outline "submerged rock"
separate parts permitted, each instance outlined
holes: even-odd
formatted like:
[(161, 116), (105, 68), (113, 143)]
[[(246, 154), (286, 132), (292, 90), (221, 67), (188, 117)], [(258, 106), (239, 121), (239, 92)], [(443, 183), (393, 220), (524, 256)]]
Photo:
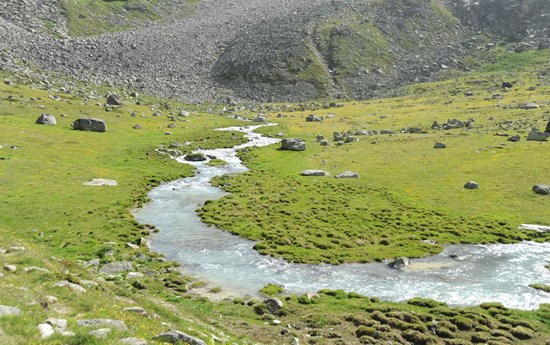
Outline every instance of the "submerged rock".
[(187, 161), (191, 161), (195, 162), (202, 161), (206, 161), (208, 158), (205, 154), (201, 153), (192, 153), (187, 155), (183, 158)]

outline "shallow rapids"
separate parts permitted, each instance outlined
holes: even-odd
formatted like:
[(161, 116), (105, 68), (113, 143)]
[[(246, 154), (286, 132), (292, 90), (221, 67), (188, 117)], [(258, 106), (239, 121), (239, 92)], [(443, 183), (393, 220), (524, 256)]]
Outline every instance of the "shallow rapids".
[(277, 143), (277, 139), (266, 138), (252, 132), (260, 126), (250, 126), (221, 129), (244, 132), (250, 142), (231, 149), (201, 150), (206, 154), (228, 162), (225, 166), (212, 167), (203, 162), (191, 162), (197, 169), (197, 175), (161, 185), (148, 194), (152, 202), (136, 212), (135, 217), (140, 223), (155, 224), (161, 231), (151, 237), (153, 250), (164, 254), (167, 258), (181, 263), (183, 272), (220, 287), (227, 293), (233, 295), (256, 295), (259, 289), (269, 283), (282, 284), (289, 293), (314, 292), (324, 288), (345, 290), (393, 301), (402, 301), (416, 296), (430, 298), (460, 306), (476, 305), (485, 302), (500, 302), (508, 307), (522, 309), (536, 309), (541, 303), (550, 303), (550, 294), (530, 288), (529, 284), (538, 283), (550, 285), (550, 272), (544, 267), (550, 260), (550, 244), (527, 242), (510, 245), (450, 245), (439, 255), (428, 258), (412, 260), (408, 269), (404, 271), (391, 269), (383, 263), (363, 264), (345, 264), (341, 266), (296, 264), (260, 255), (252, 249), (254, 243), (202, 223), (194, 211), (206, 201), (223, 197), (227, 193), (210, 185), (209, 181), (214, 177), (225, 174), (243, 172), (247, 170), (236, 155), (238, 149), (253, 146), (265, 146)]

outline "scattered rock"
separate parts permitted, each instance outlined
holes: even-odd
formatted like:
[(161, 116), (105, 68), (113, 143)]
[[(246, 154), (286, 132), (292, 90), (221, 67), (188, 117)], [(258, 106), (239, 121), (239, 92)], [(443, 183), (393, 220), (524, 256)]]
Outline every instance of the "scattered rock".
[(446, 144), (440, 142), (436, 142), (433, 148), (436, 149), (443, 149), (447, 147)]
[(67, 326), (68, 325), (67, 320), (63, 319), (49, 318), (44, 322), (51, 325), (57, 332), (61, 333), (66, 330)]
[(513, 84), (509, 82), (502, 82), (501, 87), (505, 89), (508, 89), (513, 87)]
[(393, 268), (402, 270), (406, 269), (409, 265), (409, 259), (405, 257), (399, 257), (390, 263), (389, 266)]
[(281, 141), (281, 149), (285, 150), (296, 151), (304, 151), (306, 148), (304, 140), (300, 138), (286, 138)]
[(86, 291), (87, 290), (77, 284), (71, 283), (69, 281), (65, 280), (54, 284), (53, 287), (67, 287), (74, 291), (75, 292), (81, 293), (85, 293)]
[(108, 96), (106, 100), (106, 104), (112, 106), (121, 106), (123, 105), (122, 101), (117, 95), (113, 94), (112, 94)]
[(521, 104), (520, 108), (528, 110), (532, 109), (536, 109), (540, 107), (537, 104), (533, 103), (526, 103), (522, 105)]
[(150, 241), (142, 237), (141, 237), (139, 241), (140, 246), (143, 246), (149, 249), (151, 249), (151, 245)]
[(40, 115), (36, 121), (36, 124), (51, 125), (56, 125), (56, 118), (52, 115), (44, 113)]
[(547, 141), (550, 136), (550, 133), (534, 131), (531, 131), (528, 135), (527, 139), (525, 140), (532, 141)]
[(509, 136), (508, 141), (513, 142), (518, 142), (522, 139), (521, 138), (519, 135), (515, 135), (510, 137)]
[(117, 186), (117, 184), (118, 184), (116, 180), (104, 179), (93, 179), (89, 181), (83, 183), (84, 186), (92, 186), (96, 187), (103, 186)]
[(47, 269), (35, 266), (28, 266), (30, 267), (25, 267), (24, 270), (25, 272), (29, 272), (38, 271), (46, 273), (50, 273), (51, 272)]
[(84, 131), (99, 132), (106, 132), (106, 125), (104, 121), (99, 119), (77, 119), (72, 125), (73, 129), (78, 130)]
[(319, 117), (312, 114), (306, 117), (306, 122), (322, 122), (323, 119)]
[(86, 268), (88, 267), (95, 266), (99, 266), (100, 264), (100, 259), (96, 258), (97, 259), (88, 260), (90, 261), (85, 262), (83, 266)]
[(381, 129), (380, 134), (387, 135), (395, 134), (396, 132), (392, 130), (382, 130)]
[(540, 184), (538, 184), (534, 186), (533, 185), (532, 189), (536, 194), (543, 195), (549, 195), (550, 193), (550, 185)]
[(127, 245), (126, 246), (130, 248), (135, 250), (139, 249), (139, 246), (135, 244), (129, 242), (125, 244)]
[(157, 335), (152, 338), (155, 341), (170, 343), (171, 344), (186, 343), (190, 345), (207, 345), (204, 341), (186, 334), (182, 332), (175, 330), (171, 330), (164, 332)]
[(283, 308), (284, 305), (282, 301), (278, 299), (274, 298), (269, 298), (264, 301), (264, 303), (270, 313), (274, 313)]
[(320, 170), (305, 170), (300, 173), (301, 176), (325, 176), (329, 175), (328, 172)]
[(80, 285), (88, 287), (95, 287), (99, 286), (97, 282), (92, 280), (80, 280)]
[(480, 188), (479, 184), (473, 181), (468, 181), (464, 186), (465, 189), (474, 190), (474, 189), (478, 189)]
[(19, 308), (8, 306), (0, 305), (0, 317), (7, 316), (17, 316), (21, 314), (21, 310)]
[(77, 320), (77, 324), (82, 327), (90, 327), (88, 328), (102, 327), (114, 329), (120, 331), (127, 331), (128, 329), (124, 322), (119, 320), (107, 319), (80, 319), (82, 320)]
[(124, 271), (128, 271), (132, 269), (132, 265), (130, 262), (120, 261), (116, 261), (118, 262), (114, 262), (106, 264), (101, 268), (99, 272), (105, 274), (116, 274)]
[(9, 264), (7, 264), (3, 266), (3, 269), (11, 273), (15, 273), (17, 270), (17, 266)]
[(360, 177), (359, 173), (355, 172), (347, 171), (340, 173), (335, 176), (335, 178), (358, 178)]
[(191, 161), (195, 162), (200, 161), (205, 161), (209, 158), (204, 154), (202, 153), (192, 153), (187, 155), (183, 158), (187, 161)]
[(38, 329), (42, 339), (48, 338), (55, 334), (53, 327), (48, 323), (43, 323), (38, 325)]
[(127, 279), (131, 279), (140, 278), (144, 277), (144, 274), (140, 272), (129, 272), (126, 277)]
[(90, 335), (98, 339), (103, 339), (107, 338), (108, 334), (112, 331), (110, 328), (102, 328), (100, 329), (94, 330), (89, 332), (89, 336)]
[(132, 127), (134, 129), (142, 129), (141, 125), (137, 124)]

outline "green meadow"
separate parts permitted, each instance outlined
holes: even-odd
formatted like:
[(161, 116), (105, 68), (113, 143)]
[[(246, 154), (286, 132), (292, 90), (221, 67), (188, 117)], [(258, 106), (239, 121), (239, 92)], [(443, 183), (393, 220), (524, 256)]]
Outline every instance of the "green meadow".
[[(310, 295), (287, 295), (278, 286), (265, 286), (259, 296), (274, 296), (284, 301), (284, 308), (270, 314), (261, 298), (227, 296), (222, 287), (214, 287), (180, 272), (177, 263), (166, 261), (161, 254), (150, 251), (142, 239), (158, 229), (135, 221), (130, 212), (148, 201), (147, 192), (162, 182), (193, 175), (193, 167), (178, 163), (156, 149), (178, 142), (189, 143), (177, 149), (187, 153), (198, 148), (230, 147), (243, 142), (242, 134), (213, 131), (217, 128), (240, 125), (244, 122), (206, 111), (211, 105), (196, 107), (144, 97), (123, 97), (124, 107), (105, 108), (105, 94), (91, 98), (89, 92), (68, 93), (18, 82), (16, 76), (1, 76), (16, 81), (13, 85), (0, 85), (0, 250), (0, 266), (16, 265), (16, 272), (3, 271), (0, 280), (0, 305), (19, 307), (21, 315), (0, 317), (0, 344), (117, 344), (120, 338), (135, 337), (154, 345), (153, 335), (175, 328), (211, 344), (292, 344), (297, 338), (300, 344), (374, 344), (401, 343), (424, 344), (545, 344), (550, 336), (550, 312), (547, 304), (534, 311), (511, 310), (493, 302), (470, 308), (455, 308), (436, 301), (415, 298), (405, 303), (390, 303), (348, 292), (326, 290)], [(275, 104), (236, 114), (255, 117), (260, 112), (279, 125), (258, 130), (266, 135), (304, 138), (307, 148), (304, 152), (280, 151), (277, 146), (244, 150), (239, 153), (250, 172), (217, 178), (215, 183), (232, 194), (207, 204), (198, 211), (204, 221), (241, 236), (258, 241), (257, 251), (297, 262), (371, 262), (400, 256), (419, 257), (437, 253), (448, 243), (512, 243), (523, 240), (548, 241), (548, 234), (517, 230), (519, 223), (550, 224), (549, 197), (536, 195), (530, 190), (536, 183), (550, 183), (548, 171), (548, 143), (524, 140), (532, 126), (544, 130), (550, 116), (550, 74), (548, 50), (518, 54), (496, 54), (490, 67), (480, 66), (476, 72), (439, 82), (408, 86), (400, 97), (344, 102), (342, 107), (325, 108), (314, 104), (285, 106)], [(110, 332), (105, 339), (97, 339), (76, 321), (89, 318), (107, 318), (124, 321), (129, 330)], [(36, 326), (49, 318), (67, 319), (72, 336), (58, 334), (42, 340)], [(69, 125), (80, 117), (105, 119), (107, 133), (74, 131)], [(333, 132), (394, 130), (389, 135), (355, 136), (360, 140), (339, 146), (332, 139)], [(99, 268), (116, 261), (128, 261), (139, 276), (131, 279), (126, 272), (113, 275), (99, 274)], [(441, 124), (449, 119), (474, 120), (472, 129), (431, 130), (434, 120)], [(115, 179), (118, 186), (90, 187), (82, 184), (94, 178)], [(41, 112), (55, 115), (57, 126), (34, 124)], [(301, 170), (322, 169), (331, 175), (323, 177), (302, 177)], [(85, 293), (53, 285), (64, 280), (85, 288)], [(334, 179), (342, 171), (358, 171), (359, 179)], [(465, 190), (462, 185), (471, 180), (480, 183), (480, 190)], [(305, 117), (313, 113), (324, 118), (323, 122), (305, 122)], [(528, 110), (518, 107), (527, 102), (537, 103), (540, 108)], [(423, 133), (405, 134), (401, 129), (419, 127)], [(325, 147), (316, 142), (317, 135), (323, 135), (330, 144)], [(496, 133), (522, 136), (518, 143)], [(124, 307), (143, 307), (143, 313), (124, 311)], [(435, 141), (446, 143), (447, 149), (433, 149)], [(513, 82), (511, 90), (501, 89), (502, 81)], [(85, 262), (99, 258), (99, 265), (86, 267)], [(180, 108), (191, 112), (189, 117), (179, 116)], [(214, 159), (212, 165), (225, 163)]]

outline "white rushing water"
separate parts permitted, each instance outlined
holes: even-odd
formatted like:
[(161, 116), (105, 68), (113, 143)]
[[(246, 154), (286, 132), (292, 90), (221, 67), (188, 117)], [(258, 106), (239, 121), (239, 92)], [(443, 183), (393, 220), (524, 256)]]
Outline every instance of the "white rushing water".
[(149, 194), (152, 202), (136, 212), (134, 217), (141, 223), (154, 224), (162, 231), (152, 236), (153, 250), (164, 254), (167, 258), (181, 263), (184, 274), (195, 276), (223, 289), (227, 293), (237, 295), (256, 295), (259, 289), (269, 283), (282, 284), (289, 293), (314, 292), (324, 288), (345, 290), (393, 301), (402, 301), (416, 296), (430, 298), (460, 306), (474, 305), (486, 302), (500, 302), (508, 307), (522, 309), (536, 309), (541, 303), (550, 303), (550, 294), (530, 288), (529, 284), (537, 283), (550, 284), (550, 272), (544, 267), (550, 260), (550, 244), (529, 242), (510, 245), (450, 245), (439, 255), (428, 258), (413, 260), (406, 271), (390, 269), (384, 263), (331, 265), (316, 265), (298, 264), (260, 255), (252, 249), (254, 243), (202, 223), (195, 211), (207, 200), (215, 200), (227, 194), (209, 184), (212, 177), (229, 173), (242, 172), (247, 170), (236, 155), (236, 150), (245, 147), (270, 145), (279, 141), (253, 133), (257, 126), (221, 129), (244, 132), (250, 142), (231, 149), (204, 150), (200, 151), (228, 162), (226, 166), (212, 167), (203, 162), (192, 162), (197, 169), (196, 176), (164, 184), (156, 188)]

